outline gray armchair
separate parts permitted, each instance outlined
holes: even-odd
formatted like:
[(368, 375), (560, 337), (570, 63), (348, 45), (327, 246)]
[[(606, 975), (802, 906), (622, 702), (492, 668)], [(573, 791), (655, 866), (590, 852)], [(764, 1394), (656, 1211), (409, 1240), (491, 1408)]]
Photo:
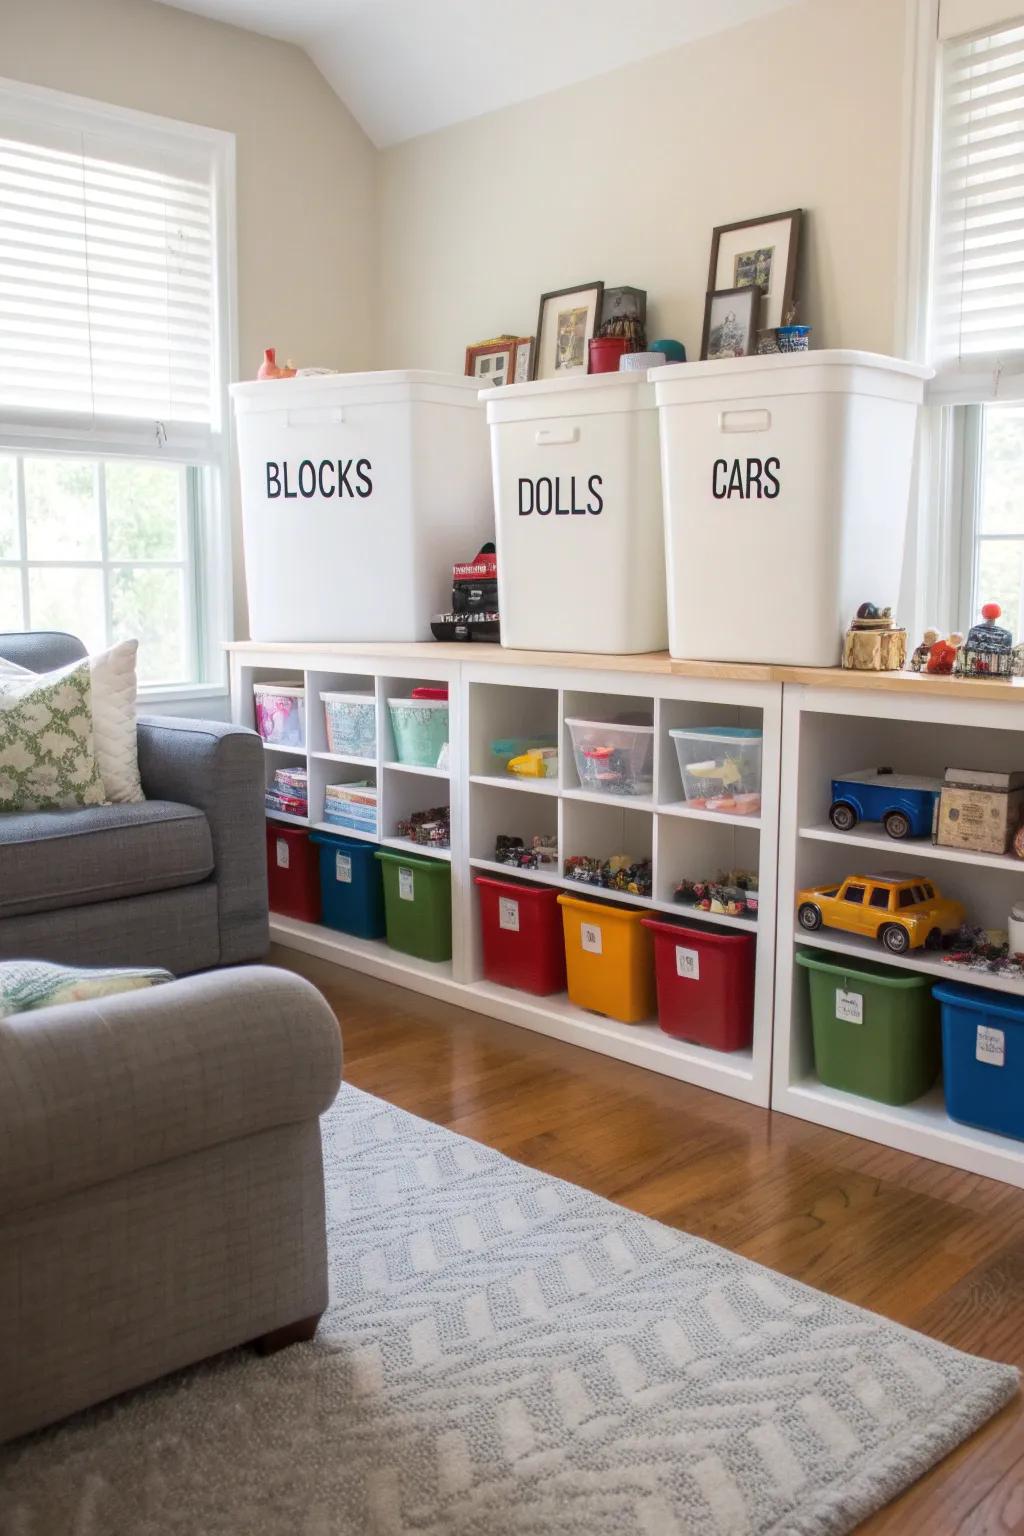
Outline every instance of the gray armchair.
[[(252, 731), (212, 721), (141, 715), (138, 725), (139, 762), (145, 802), (75, 810), (0, 814), (0, 958), (38, 958), (87, 965), (161, 965), (178, 975), (262, 958), (268, 947), (263, 748)], [(86, 654), (80, 640), (62, 633), (0, 634), (0, 656), (41, 673), (67, 664)]]
[(229, 1348), (252, 1341), (266, 1351), (312, 1336), (329, 1296), (320, 1118), (337, 1093), (341, 1064), (341, 1033), (329, 1006), (309, 983), (285, 971), (254, 967), (193, 977), (147, 990), (26, 1012), (0, 1022), (0, 1442)]

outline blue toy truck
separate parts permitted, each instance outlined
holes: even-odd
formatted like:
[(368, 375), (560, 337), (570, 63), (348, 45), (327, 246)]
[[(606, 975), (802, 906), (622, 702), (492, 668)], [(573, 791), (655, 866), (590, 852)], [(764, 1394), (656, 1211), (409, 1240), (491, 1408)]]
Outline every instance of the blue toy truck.
[(900, 840), (931, 835), (935, 807), (942, 785), (942, 780), (919, 776), (896, 774), (889, 768), (883, 768), (858, 770), (832, 780), (829, 820), (836, 829), (845, 832), (851, 831), (860, 821), (881, 823), (890, 837)]

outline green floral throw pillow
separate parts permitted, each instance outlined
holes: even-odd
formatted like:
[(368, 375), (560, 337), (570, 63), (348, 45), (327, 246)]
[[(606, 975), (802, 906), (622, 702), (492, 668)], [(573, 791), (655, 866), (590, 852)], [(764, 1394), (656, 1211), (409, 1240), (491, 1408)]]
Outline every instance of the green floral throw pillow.
[(106, 803), (103, 781), (94, 755), (90, 665), (87, 658), (58, 672), (40, 675), (26, 674), (0, 677), (0, 812), (71, 808)]
[(68, 967), (40, 961), (0, 961), (0, 1020), (19, 1013), (76, 1001), (92, 1000), (152, 986), (173, 980), (171, 973), (160, 968), (144, 968), (109, 970)]

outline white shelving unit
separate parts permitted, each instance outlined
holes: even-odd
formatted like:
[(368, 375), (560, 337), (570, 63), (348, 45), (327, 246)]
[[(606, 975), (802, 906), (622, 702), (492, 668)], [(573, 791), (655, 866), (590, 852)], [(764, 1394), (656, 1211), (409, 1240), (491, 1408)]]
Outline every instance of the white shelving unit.
[[(385, 945), (271, 914), (275, 941), (448, 1001), (766, 1107), (770, 1096), (781, 705), (781, 685), (711, 677), (673, 678), (666, 663), (647, 673), (640, 658), (603, 670), (589, 657), (563, 665), (494, 663), (489, 647), (466, 647), (464, 661), (432, 660), (428, 647), (397, 648), (287, 647), (232, 647), (232, 691), (236, 719), (251, 726), (253, 681), (306, 679), (310, 826), (322, 827), (325, 784), (371, 776), (380, 788), (381, 843), (429, 857), (434, 852), (395, 838), (395, 823), (403, 814), (449, 801), (453, 844), (444, 854), (452, 866), (453, 956), (444, 965), (415, 960)], [(491, 984), (483, 979), (478, 903), (472, 877), (478, 872), (563, 888), (583, 897), (623, 903), (699, 925), (750, 932), (757, 943), (753, 1046), (748, 1052), (724, 1053), (674, 1040), (652, 1022), (631, 1026), (575, 1008), (566, 997), (537, 998)], [(757, 725), (763, 729), (762, 815), (749, 818), (686, 810), (670, 728), (707, 723)], [(638, 710), (649, 712), (655, 727), (654, 785), (649, 799), (621, 799), (580, 789), (565, 718), (609, 719)], [(396, 762), (385, 700), (420, 683), (448, 683), (451, 708), (448, 770), (414, 770)], [(377, 754), (372, 762), (334, 756), (327, 749), (319, 691), (364, 689), (370, 684), (377, 700)], [(708, 877), (734, 866), (759, 870), (759, 918), (705, 917), (671, 899), (680, 878)], [(653, 860), (652, 897), (621, 896), (565, 879), (560, 870), (571, 853), (605, 856), (619, 852)], [(489, 748), (498, 737), (550, 735), (560, 742), (560, 778), (530, 783), (501, 773)], [(558, 871), (513, 871), (493, 858), (498, 833), (525, 837), (544, 832), (559, 845)], [(267, 750), (268, 783), (282, 755)]]
[(973, 923), (1004, 929), (1010, 905), (1024, 898), (1024, 864), (1011, 855), (987, 855), (937, 847), (925, 840), (892, 841), (877, 824), (860, 825), (844, 835), (827, 822), (830, 780), (855, 769), (888, 765), (901, 772), (941, 775), (947, 765), (1012, 770), (1024, 761), (1024, 702), (993, 700), (963, 684), (954, 695), (785, 685), (782, 742), (776, 983), (772, 1107), (814, 1122), (1024, 1187), (1024, 1142), (967, 1127), (948, 1118), (940, 1082), (926, 1097), (905, 1106), (886, 1105), (822, 1085), (815, 1075), (806, 978), (793, 958), (800, 947), (877, 962), (945, 980), (1024, 997), (1023, 983), (948, 965), (937, 952), (916, 951), (897, 957), (854, 935), (825, 928), (811, 935), (797, 928), (794, 913), (798, 889), (858, 873), (925, 871), (942, 893), (962, 900)]

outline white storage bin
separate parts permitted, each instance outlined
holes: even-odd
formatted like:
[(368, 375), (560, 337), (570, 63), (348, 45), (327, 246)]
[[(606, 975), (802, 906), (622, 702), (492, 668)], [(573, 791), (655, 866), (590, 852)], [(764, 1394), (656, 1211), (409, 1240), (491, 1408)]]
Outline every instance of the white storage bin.
[(660, 414), (668, 582), (669, 648), (674, 658), (837, 666), (842, 634), (861, 602), (895, 606), (899, 595), (917, 417), (928, 369), (900, 360), (852, 351), (822, 351), (678, 364), (651, 371)]
[(653, 726), (623, 723), (614, 724), (567, 718), (565, 722), (570, 732), (580, 788), (610, 795), (647, 797), (651, 795), (653, 776)]
[(622, 654), (665, 649), (667, 637), (657, 418), (654, 390), (642, 374), (611, 373), (491, 388), (483, 392), (491, 435), (502, 645), (515, 648)]
[(476, 380), (441, 374), (405, 371), (246, 382), (232, 387), (237, 427), (250, 631), (255, 640), (414, 641), (430, 639), (430, 615), (450, 606), (453, 562), (468, 559), (492, 534), (493, 521), (485, 417)]

